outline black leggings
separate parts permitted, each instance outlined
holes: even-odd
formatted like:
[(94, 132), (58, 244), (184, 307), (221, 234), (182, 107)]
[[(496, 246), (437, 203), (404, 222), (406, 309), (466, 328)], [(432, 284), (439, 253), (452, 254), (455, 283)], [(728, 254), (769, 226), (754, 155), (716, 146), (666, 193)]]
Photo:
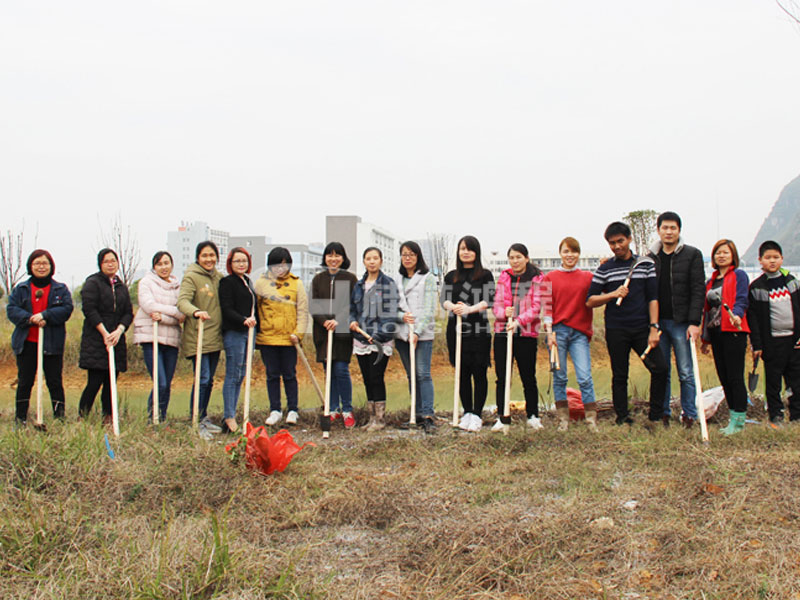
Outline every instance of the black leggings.
[[(35, 342), (25, 341), (22, 353), (16, 356), (18, 371), (18, 381), (16, 393), (16, 420), (25, 421), (27, 417), (31, 392), (36, 379), (37, 365), (37, 346)], [(54, 416), (58, 418), (64, 418), (65, 398), (62, 381), (63, 355), (43, 355), (43, 373), (50, 395)]]
[[(481, 352), (462, 352), (459, 393), (464, 413), (472, 413), (481, 416), (488, 392), (487, 368), (488, 356)], [(473, 396), (473, 382), (474, 384), (474, 399)]]
[(708, 333), (712, 348), (715, 365), (719, 380), (723, 388), (729, 409), (738, 412), (746, 412), (747, 406), (747, 392), (744, 381), (745, 358), (747, 343), (747, 333), (724, 332), (717, 328), (710, 328)]
[(93, 405), (98, 392), (102, 386), (101, 399), (103, 416), (111, 416), (111, 400), (109, 370), (87, 369), (87, 383), (81, 395), (79, 406), (79, 412), (82, 418), (87, 416)]
[[(536, 361), (538, 345), (538, 338), (524, 337), (518, 335), (513, 338), (513, 357), (516, 361), (523, 388), (526, 405), (526, 412), (528, 419), (532, 416), (539, 416), (537, 379), (536, 378)], [(494, 356), (496, 375), (496, 400), (498, 415), (504, 415), (505, 397), (505, 380), (507, 345), (507, 334), (495, 334), (494, 341)]]
[(377, 364), (374, 364), (378, 355), (374, 352), (364, 355), (357, 355), (357, 359), (360, 367), (368, 401), (371, 402), (386, 402), (386, 391), (384, 379), (384, 375), (388, 362), (389, 357), (384, 354), (380, 354)]

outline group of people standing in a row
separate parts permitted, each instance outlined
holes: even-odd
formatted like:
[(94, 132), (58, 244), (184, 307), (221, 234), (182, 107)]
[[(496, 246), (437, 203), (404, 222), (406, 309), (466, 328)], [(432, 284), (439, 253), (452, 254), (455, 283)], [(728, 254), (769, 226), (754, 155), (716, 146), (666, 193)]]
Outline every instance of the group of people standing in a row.
[[(777, 242), (763, 242), (758, 253), (765, 274), (749, 285), (732, 240), (719, 240), (712, 249), (713, 276), (706, 282), (701, 252), (681, 241), (681, 217), (670, 211), (657, 217), (658, 240), (645, 258), (631, 253), (631, 229), (621, 221), (610, 224), (604, 234), (613, 255), (593, 273), (579, 269), (580, 244), (569, 236), (558, 245), (562, 266), (546, 275), (531, 262), (524, 244), (512, 244), (508, 251), (509, 266), (497, 280), (482, 266), (480, 243), (471, 235), (458, 241), (456, 267), (445, 276), (441, 291), (418, 246), (413, 240), (400, 245), (401, 270), (394, 278), (382, 271), (383, 253), (373, 246), (363, 251), (364, 276), (355, 278), (344, 245), (333, 241), (324, 248), (322, 269), (311, 282), (310, 299), (300, 279), (291, 272), (292, 258), (288, 250), (278, 246), (269, 252), (265, 274), (251, 282), (252, 258), (245, 248), (232, 248), (226, 259), (227, 277), (218, 272), (219, 252), (213, 241), (201, 242), (181, 282), (174, 274), (171, 254), (159, 251), (138, 288), (139, 307), (135, 317), (127, 288), (118, 277), (118, 255), (109, 247), (98, 252), (98, 272), (87, 278), (80, 293), (84, 318), (79, 364), (88, 374), (78, 409), (82, 417), (89, 412), (100, 388), (104, 418), (111, 415), (110, 380), (127, 367), (125, 332), (132, 327), (150, 375), (158, 369), (160, 418), (165, 419), (180, 348), (199, 370), (199, 420), (202, 435), (237, 431), (237, 405), (245, 370), (250, 329), (265, 366), (270, 407), (267, 425), (298, 422), (297, 352), (312, 317), (317, 360), (331, 370), (330, 405), (332, 422), (341, 419), (345, 428), (355, 427), (349, 361), (355, 353), (363, 377), (372, 430), (384, 427), (386, 404), (385, 369), (396, 348), (410, 381), (414, 356), (419, 423), (428, 433), (435, 429), (431, 363), (438, 305), (448, 312), (446, 335), (450, 363), (460, 362), (459, 394), (464, 413), (458, 425), (469, 432), (482, 429), (493, 340), (498, 415), (504, 414), (506, 360), (516, 361), (523, 387), (528, 425), (540, 429), (536, 363), (539, 332), (546, 332), (548, 347), (559, 355), (553, 385), (560, 430), (568, 429), (567, 356), (572, 358), (589, 428), (596, 430), (596, 409), (589, 344), (592, 336), (593, 307), (605, 306), (605, 337), (611, 363), (613, 400), (617, 424), (630, 423), (627, 389), (630, 351), (635, 350), (651, 373), (649, 422), (670, 422), (670, 361), (674, 351), (680, 383), (681, 423), (690, 428), (697, 418), (691, 346), (701, 336), (705, 352), (710, 345), (732, 417), (724, 433), (735, 433), (744, 427), (747, 397), (744, 381), (744, 361), (749, 333), (755, 357), (764, 358), (770, 419), (775, 427), (782, 421), (781, 378), (793, 389), (800, 389), (800, 283), (782, 268), (782, 252)], [(47, 250), (35, 250), (26, 261), (30, 278), (17, 285), (9, 299), (7, 315), (16, 326), (11, 340), (18, 364), (16, 421), (24, 424), (37, 367), (37, 338), (44, 332), (43, 368), (56, 418), (64, 417), (64, 392), (61, 380), (66, 322), (74, 309), (68, 288), (53, 279), (55, 264)], [(226, 353), (222, 424), (215, 425), (206, 414), (221, 351)], [(790, 420), (800, 420), (800, 399), (790, 396)], [(281, 378), (288, 403), (286, 417), (281, 410)], [(116, 373), (110, 373), (108, 354), (113, 347)], [(204, 322), (202, 345), (198, 356), (198, 324)], [(507, 336), (512, 335), (512, 356), (507, 356)], [(331, 364), (327, 364), (328, 340), (332, 339)], [(505, 428), (500, 418), (492, 429)]]

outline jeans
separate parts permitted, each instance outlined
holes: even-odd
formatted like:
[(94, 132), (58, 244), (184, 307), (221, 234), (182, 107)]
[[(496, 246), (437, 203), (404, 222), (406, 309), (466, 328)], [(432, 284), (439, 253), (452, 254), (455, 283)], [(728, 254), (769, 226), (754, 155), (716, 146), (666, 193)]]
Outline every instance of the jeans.
[[(333, 360), (330, 385), (330, 413), (339, 412), (340, 408), (342, 412), (352, 412), (352, 384), (349, 369), (349, 361), (339, 361)], [(326, 369), (327, 365), (323, 361), (323, 368)]]
[[(538, 403), (538, 390), (536, 376), (536, 362), (538, 346), (538, 338), (517, 336), (513, 338), (512, 354), (516, 362), (522, 384), (526, 405), (526, 417), (539, 416)], [(496, 375), (496, 402), (498, 415), (504, 415), (505, 401), (505, 376), (508, 334), (498, 332), (494, 337), (494, 356)]]
[[(20, 421), (26, 421), (29, 407), (29, 401), (33, 385), (36, 379), (37, 367), (37, 343), (25, 340), (23, 350), (16, 358), (18, 369), (18, 383), (16, 393), (16, 419)], [(63, 361), (63, 355), (59, 354), (52, 355), (46, 354), (43, 358), (43, 375), (49, 391), (55, 418), (64, 418), (65, 399), (62, 381)]]
[[(200, 369), (199, 408), (198, 420), (203, 420), (207, 415), (207, 409), (211, 396), (213, 385), (213, 379), (220, 357), (220, 351), (201, 354)], [(193, 416), (193, 411), (194, 385), (193, 383), (190, 399), (190, 415)], [(190, 357), (193, 368), (193, 373), (196, 366), (196, 356)]]
[[(158, 386), (159, 420), (162, 421), (166, 419), (167, 411), (170, 399), (171, 383), (177, 364), (179, 351), (177, 347), (170, 346), (159, 344), (158, 349)], [(145, 364), (148, 372), (152, 379), (153, 373), (153, 342), (141, 344)], [(151, 390), (148, 400), (148, 418), (152, 421), (153, 409), (153, 395)]]
[[(612, 368), (612, 397), (618, 423), (623, 421), (629, 416), (627, 391), (630, 351), (634, 350), (638, 355), (642, 354), (648, 346), (649, 328), (639, 329), (631, 329), (614, 328), (606, 330), (606, 340)], [(663, 400), (665, 395), (667, 366), (663, 354), (654, 349), (648, 356), (644, 363), (651, 376), (650, 387), (649, 410), (648, 417), (650, 421), (660, 421), (663, 415)]]
[[(230, 330), (223, 333), (223, 343), (226, 359), (225, 377), (223, 387), (224, 419), (235, 418), (237, 410), (237, 405), (242, 382), (246, 374), (247, 346), (248, 332), (243, 332)], [(252, 346), (249, 351), (252, 352)]]
[[(415, 361), (417, 393), (415, 411), (418, 416), (427, 417), (434, 417), (434, 388), (431, 375), (431, 365), (433, 346), (433, 340), (420, 341), (416, 344), (415, 355)], [(410, 390), (411, 380), (410, 343), (397, 338), (395, 345), (407, 374)]]
[(660, 323), (662, 334), (659, 345), (667, 364), (666, 390), (664, 404), (664, 415), (671, 416), (670, 404), (671, 398), (671, 351), (674, 347), (675, 360), (680, 383), (680, 396), (682, 412), (688, 418), (697, 420), (696, 401), (696, 390), (691, 353), (690, 342), (687, 338), (688, 323), (678, 323), (670, 319), (661, 319)]
[(567, 354), (571, 356), (576, 375), (576, 379), (580, 390), (583, 404), (595, 403), (595, 396), (591, 370), (590, 342), (588, 336), (562, 323), (553, 325), (553, 330), (556, 336), (560, 369), (553, 372), (553, 383), (554, 397), (556, 401), (567, 401), (567, 395), (566, 391), (568, 378), (567, 373)]
[(377, 357), (377, 364), (375, 364), (377, 354), (373, 352), (363, 355), (357, 355), (357, 359), (361, 370), (368, 402), (386, 402), (386, 391), (384, 379), (385, 370), (388, 364), (389, 357), (382, 353)]
[(270, 407), (270, 411), (281, 411), (281, 404), (280, 381), (282, 376), (287, 399), (287, 407), (289, 411), (298, 411), (298, 385), (296, 375), (297, 352), (295, 346), (280, 346), (266, 345), (259, 346), (263, 363), (265, 365), (267, 377), (266, 384)]

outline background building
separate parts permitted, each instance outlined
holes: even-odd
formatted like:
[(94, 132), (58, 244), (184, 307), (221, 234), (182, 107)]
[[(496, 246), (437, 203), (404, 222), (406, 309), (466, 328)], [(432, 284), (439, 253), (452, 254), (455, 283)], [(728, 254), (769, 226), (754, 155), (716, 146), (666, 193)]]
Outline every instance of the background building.
[[(506, 253), (497, 251), (491, 251), (482, 257), (483, 266), (491, 271), (496, 282), (501, 272), (509, 268), (508, 259)], [(561, 266), (561, 260), (560, 256), (531, 256), (531, 262), (537, 265), (542, 271), (547, 272), (551, 271)], [(577, 266), (582, 270), (595, 271), (603, 257), (596, 255), (581, 255)]]
[(216, 267), (224, 273), (226, 260), (229, 246), (228, 244), (229, 236), (228, 232), (210, 228), (206, 222), (198, 221), (193, 223), (182, 222), (176, 231), (168, 231), (167, 236), (167, 249), (173, 257), (174, 263), (174, 274), (180, 279), (188, 266), (195, 261), (195, 251), (198, 243), (208, 240), (213, 241), (219, 249), (219, 260)]
[(373, 224), (362, 222), (361, 217), (353, 215), (346, 216), (326, 216), (326, 244), (332, 241), (342, 242), (351, 261), (351, 269), (359, 278), (364, 272), (362, 253), (368, 247), (373, 246), (379, 248), (383, 254), (383, 271), (393, 277), (398, 271), (400, 265), (399, 252), (400, 240), (390, 232)]
[(269, 250), (272, 246), (272, 238), (263, 236), (229, 236), (229, 248), (240, 247), (244, 248), (251, 254), (252, 260), (252, 280), (264, 272), (266, 263), (266, 257)]
[[(269, 244), (266, 249), (266, 255), (273, 248), (279, 246), (286, 248), (289, 251), (292, 258), (292, 267), (291, 271), (302, 280), (307, 292), (309, 292), (312, 280), (315, 274), (323, 270), (322, 264), (323, 250), (324, 248), (322, 244), (317, 243), (308, 245), (296, 244)], [(262, 264), (259, 274), (264, 271), (263, 266), (266, 262), (266, 259)]]

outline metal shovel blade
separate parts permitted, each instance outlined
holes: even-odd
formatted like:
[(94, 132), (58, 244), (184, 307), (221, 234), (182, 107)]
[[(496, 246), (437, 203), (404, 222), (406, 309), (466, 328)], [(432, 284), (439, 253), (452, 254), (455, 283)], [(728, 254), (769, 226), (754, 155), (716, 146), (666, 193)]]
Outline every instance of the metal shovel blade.
[(748, 375), (748, 389), (751, 395), (754, 394), (757, 388), (759, 378), (759, 374), (757, 371), (758, 362), (759, 358), (756, 358), (753, 364), (753, 369)]

